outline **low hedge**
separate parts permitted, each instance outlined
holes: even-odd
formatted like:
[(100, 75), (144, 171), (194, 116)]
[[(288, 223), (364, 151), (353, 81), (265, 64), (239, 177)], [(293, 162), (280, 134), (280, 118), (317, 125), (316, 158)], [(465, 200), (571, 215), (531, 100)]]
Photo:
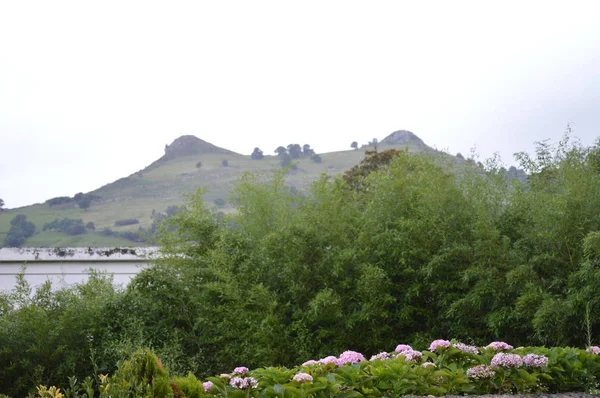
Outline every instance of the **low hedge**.
[[(392, 352), (382, 352), (373, 356), (368, 360), (359, 352), (347, 351), (336, 357), (332, 356), (316, 360), (310, 360), (294, 368), (272, 367), (249, 370), (241, 365), (230, 373), (208, 378), (203, 382), (190, 373), (185, 377), (170, 378), (159, 359), (149, 350), (138, 350), (129, 360), (121, 362), (113, 376), (100, 376), (98, 388), (100, 397), (233, 397), (301, 397), (398, 397), (406, 395), (462, 395), (586, 392), (596, 396), (600, 391), (600, 347), (590, 347), (586, 350), (576, 348), (514, 347), (502, 342), (495, 342), (485, 347), (476, 347), (445, 340), (435, 340), (427, 351), (416, 351), (406, 345), (400, 345)], [(72, 384), (66, 391), (66, 396), (84, 397), (88, 390)], [(57, 387), (38, 387), (38, 397), (56, 397)]]

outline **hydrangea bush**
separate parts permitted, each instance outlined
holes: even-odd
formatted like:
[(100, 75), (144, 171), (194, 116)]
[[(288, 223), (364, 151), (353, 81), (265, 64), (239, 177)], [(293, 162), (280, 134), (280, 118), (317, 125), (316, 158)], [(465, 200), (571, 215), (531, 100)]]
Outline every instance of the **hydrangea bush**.
[[(173, 378), (170, 384), (174, 397), (330, 397), (334, 396), (355, 397), (385, 397), (409, 395), (457, 395), (501, 393), (552, 393), (576, 391), (598, 392), (600, 376), (600, 349), (594, 346), (584, 350), (572, 348), (521, 347), (516, 349), (504, 342), (494, 342), (484, 347), (478, 347), (448, 340), (435, 340), (429, 345), (430, 350), (418, 351), (402, 343), (391, 352), (382, 352), (372, 355), (368, 361), (362, 353), (354, 351), (346, 351), (337, 356), (306, 360), (303, 364), (291, 369), (273, 367), (250, 370), (246, 367), (240, 366), (227, 373), (203, 381), (190, 374), (185, 378)], [(132, 393), (133, 386), (123, 376), (121, 369), (112, 377), (104, 376), (98, 389), (101, 397), (138, 396)], [(39, 387), (39, 396), (56, 396), (57, 388)], [(66, 396), (83, 397), (76, 389), (71, 388)], [(162, 381), (167, 374), (161, 369)], [(150, 390), (156, 391), (155, 387), (149, 386)]]

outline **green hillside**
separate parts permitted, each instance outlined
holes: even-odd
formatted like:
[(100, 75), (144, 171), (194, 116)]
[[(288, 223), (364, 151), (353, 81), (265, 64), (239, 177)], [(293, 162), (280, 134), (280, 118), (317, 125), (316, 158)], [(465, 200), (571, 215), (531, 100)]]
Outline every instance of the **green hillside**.
[[(93, 200), (89, 209), (80, 209), (76, 202), (52, 206), (45, 203), (14, 209), (0, 213), (0, 246), (10, 228), (10, 221), (18, 214), (24, 214), (36, 227), (36, 233), (23, 244), (28, 247), (101, 246), (139, 246), (144, 244), (115, 236), (106, 236), (101, 231), (107, 227), (114, 232), (137, 231), (139, 227), (148, 228), (152, 225), (152, 212), (164, 212), (167, 207), (185, 203), (184, 194), (193, 192), (204, 187), (206, 205), (215, 206), (215, 200), (222, 199), (226, 204), (219, 209), (225, 212), (234, 210), (227, 202), (228, 194), (243, 173), (271, 173), (281, 169), (280, 159), (276, 156), (266, 156), (260, 160), (254, 160), (248, 155), (242, 155), (215, 146), (192, 136), (182, 136), (165, 149), (165, 155), (145, 169), (88, 193), (100, 197)], [(373, 150), (373, 146), (344, 151), (319, 154), (322, 162), (316, 163), (308, 157), (295, 158), (296, 169), (289, 172), (286, 183), (290, 186), (301, 190), (324, 173), (334, 175), (342, 173), (360, 162), (367, 150)], [(401, 131), (392, 134), (378, 144), (378, 150), (407, 148), (412, 151), (434, 151), (410, 132)], [(89, 230), (84, 234), (72, 236), (57, 231), (42, 231), (44, 224), (62, 218), (82, 219), (84, 224), (93, 222), (96, 230)], [(117, 227), (114, 222), (125, 219), (138, 219), (138, 224)], [(227, 161), (227, 166), (223, 166), (223, 161)]]

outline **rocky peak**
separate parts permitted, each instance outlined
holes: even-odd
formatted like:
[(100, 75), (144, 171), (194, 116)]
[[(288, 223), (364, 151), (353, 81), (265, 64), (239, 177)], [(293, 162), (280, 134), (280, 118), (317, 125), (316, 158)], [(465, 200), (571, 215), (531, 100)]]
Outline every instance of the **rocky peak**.
[(165, 145), (165, 154), (160, 160), (168, 160), (185, 156), (211, 153), (234, 154), (234, 152), (221, 148), (198, 138), (192, 135), (184, 135), (174, 140), (170, 145)]
[(426, 147), (425, 143), (418, 137), (418, 136), (411, 132), (406, 130), (399, 130), (392, 133), (385, 138), (380, 142), (381, 144), (396, 145), (405, 145), (409, 144)]

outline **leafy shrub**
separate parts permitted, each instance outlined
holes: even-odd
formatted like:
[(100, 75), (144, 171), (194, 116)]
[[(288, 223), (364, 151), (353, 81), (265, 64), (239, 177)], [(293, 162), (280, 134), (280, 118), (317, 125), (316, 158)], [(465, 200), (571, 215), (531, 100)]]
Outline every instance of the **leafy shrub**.
[(138, 233), (131, 231), (114, 231), (107, 227), (106, 227), (101, 230), (101, 234), (105, 236), (111, 236), (115, 237), (129, 240), (133, 242), (144, 242), (145, 240), (143, 234)]
[(35, 233), (35, 225), (31, 222), (27, 221), (26, 215), (19, 214), (14, 217), (10, 222), (11, 226), (5, 238), (4, 242), (4, 246), (9, 247), (19, 247), (25, 243), (25, 241)]
[(63, 197), (57, 197), (47, 200), (45, 203), (52, 207), (53, 206), (54, 206), (71, 203), (74, 202), (74, 199), (65, 196)]
[(121, 219), (123, 220), (118, 220), (115, 222), (115, 226), (124, 226), (138, 224), (140, 220), (136, 219)]
[[(176, 377), (169, 382), (168, 374), (154, 353), (146, 349), (137, 351), (128, 359), (120, 363), (114, 376), (104, 378), (102, 390), (109, 389), (113, 396), (120, 392), (127, 392), (136, 396), (169, 396), (176, 390), (180, 396), (191, 397), (268, 397), (283, 396), (292, 398), (341, 396), (346, 397), (381, 397), (462, 395), (473, 394), (512, 394), (584, 391), (592, 393), (597, 392), (597, 379), (600, 374), (600, 356), (591, 352), (567, 348), (555, 348), (551, 349), (532, 347), (504, 350), (453, 343), (446, 346), (440, 346), (429, 351), (416, 351), (409, 347), (403, 350), (390, 352), (381, 352), (367, 360), (358, 352), (346, 351), (336, 357), (330, 356), (317, 360), (310, 360), (291, 368), (269, 367), (250, 370), (242, 365), (218, 376), (207, 377), (207, 382), (201, 382), (190, 372), (187, 377)], [(495, 363), (497, 357), (516, 358), (520, 364), (504, 363)], [(546, 354), (535, 354), (542, 351)]]
[(159, 398), (163, 398), (172, 397), (173, 392), (170, 386), (169, 374), (155, 354), (148, 349), (140, 349), (135, 352), (126, 360), (120, 363), (113, 377), (111, 377), (111, 385), (116, 386), (117, 391), (126, 391), (129, 396), (149, 396)]
[(78, 235), (86, 233), (86, 228), (84, 224), (82, 219), (76, 219), (65, 218), (61, 219), (56, 219), (49, 223), (44, 224), (43, 230), (46, 231), (47, 230), (61, 232), (65, 233), (69, 235)]
[(95, 225), (94, 223), (90, 221), (91, 222), (86, 223), (85, 227), (86, 229), (95, 230)]

